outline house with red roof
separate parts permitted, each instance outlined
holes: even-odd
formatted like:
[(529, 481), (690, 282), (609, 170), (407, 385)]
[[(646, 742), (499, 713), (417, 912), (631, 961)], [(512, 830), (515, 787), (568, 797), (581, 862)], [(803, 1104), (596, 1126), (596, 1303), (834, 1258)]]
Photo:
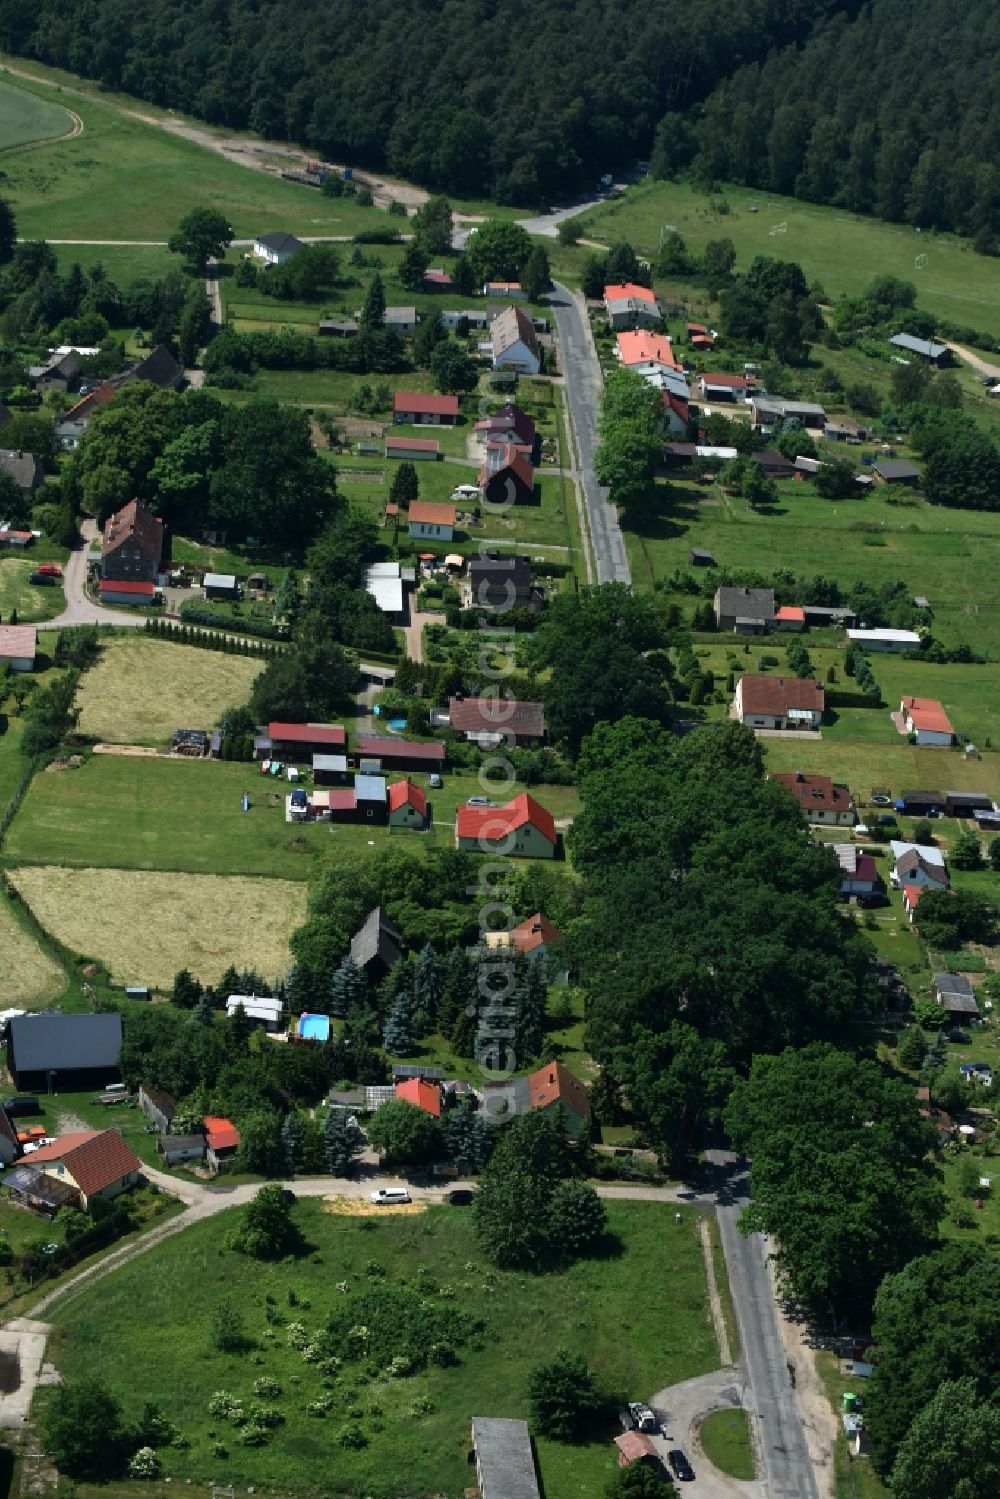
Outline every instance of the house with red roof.
[(815, 729), (820, 727), (825, 707), (825, 693), (823, 685), (813, 679), (784, 676), (767, 676), (747, 673), (741, 676), (736, 685), (732, 714), (740, 722), (753, 728), (782, 729)]
[(682, 437), (686, 435), (690, 422), (690, 410), (688, 401), (674, 390), (662, 389), (663, 422), (664, 428), (668, 434)]
[(393, 398), (393, 421), (398, 424), (456, 425), (459, 418), (459, 399), (457, 395), (404, 391), (397, 391)]
[(502, 807), (462, 806), (457, 809), (456, 844), (460, 849), (488, 854), (526, 858), (553, 858), (557, 850), (558, 837), (553, 816), (528, 793), (523, 793)]
[(453, 537), (456, 518), (456, 507), (452, 504), (413, 500), (410, 504), (408, 514), (408, 533), (411, 538), (418, 539), (451, 541)]
[(776, 629), (788, 631), (802, 631), (805, 626), (805, 610), (802, 606), (784, 605), (776, 608), (773, 618), (773, 625)]
[(756, 388), (753, 376), (711, 372), (702, 375), (697, 383), (703, 400), (717, 403), (722, 402), (744, 402)]
[(526, 956), (540, 956), (564, 940), (562, 932), (545, 916), (540, 911), (513, 928), (487, 932), (486, 937), (486, 946), (494, 950), (513, 950)]
[(76, 1190), (85, 1210), (95, 1198), (110, 1199), (137, 1183), (141, 1172), (141, 1162), (116, 1129), (99, 1131), (84, 1131), (67, 1134), (33, 1152), (30, 1158), (31, 1167)]
[(0, 624), (0, 665), (6, 664), (13, 672), (29, 672), (33, 670), (37, 651), (37, 631), (33, 625), (20, 625)]
[(512, 444), (522, 449), (529, 458), (533, 457), (537, 438), (536, 427), (532, 418), (513, 402), (507, 402), (502, 408), (476, 423), (476, 430), (484, 447)]
[(902, 719), (904, 733), (915, 735), (915, 742), (918, 746), (941, 747), (950, 747), (955, 739), (954, 730), (942, 705), (938, 700), (905, 695), (901, 700), (899, 713)]
[(223, 1164), (234, 1159), (238, 1151), (240, 1143), (239, 1132), (229, 1119), (218, 1116), (204, 1116), (203, 1123), (205, 1135), (206, 1161), (213, 1173), (217, 1173)]
[(610, 326), (614, 330), (656, 327), (662, 319), (662, 311), (651, 288), (631, 283), (604, 286), (604, 304)]
[(686, 326), (687, 338), (692, 347), (703, 352), (713, 349), (715, 345), (715, 340), (706, 325), (700, 323), (688, 322)]
[(795, 771), (774, 774), (771, 778), (786, 789), (794, 797), (807, 821), (813, 824), (850, 827), (854, 825), (856, 816), (848, 787), (834, 783), (831, 777), (820, 774)]
[(616, 339), (617, 355), (623, 367), (637, 370), (643, 374), (647, 368), (657, 368), (663, 370), (674, 370), (681, 367), (675, 355), (669, 336), (645, 331), (626, 331), (618, 334)]
[(587, 1091), (582, 1082), (577, 1078), (558, 1060), (545, 1065), (529, 1076), (528, 1085), (531, 1108), (558, 1115), (564, 1120), (570, 1133), (577, 1134), (583, 1130), (590, 1118), (591, 1108)]
[(637, 1462), (653, 1467), (659, 1471), (662, 1466), (662, 1461), (650, 1437), (644, 1433), (636, 1430), (629, 1430), (616, 1437), (615, 1444), (618, 1450), (618, 1467), (626, 1468)]
[(435, 1118), (439, 1118), (442, 1112), (440, 1087), (435, 1083), (429, 1082), (421, 1078), (412, 1078), (403, 1082), (397, 1083), (394, 1090), (396, 1099), (406, 1102), (422, 1110)]
[(164, 522), (152, 513), (143, 501), (134, 499), (107, 519), (103, 530), (100, 571), (103, 581), (156, 583), (160, 571), (164, 536)]
[(406, 779), (388, 786), (388, 824), (390, 828), (409, 828), (424, 829), (427, 824), (427, 810), (426, 795), (422, 788)]

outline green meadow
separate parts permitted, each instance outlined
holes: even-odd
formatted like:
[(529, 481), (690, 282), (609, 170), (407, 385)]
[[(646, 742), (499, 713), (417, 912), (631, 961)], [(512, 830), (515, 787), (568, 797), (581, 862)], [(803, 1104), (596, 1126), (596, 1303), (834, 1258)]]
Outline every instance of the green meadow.
[[(471, 1481), (467, 1458), (471, 1419), (477, 1415), (528, 1417), (528, 1378), (533, 1367), (563, 1347), (583, 1354), (599, 1379), (623, 1398), (648, 1398), (659, 1388), (713, 1370), (717, 1361), (696, 1212), (667, 1208), (653, 1203), (607, 1203), (610, 1241), (605, 1255), (577, 1263), (558, 1276), (496, 1271), (483, 1258), (467, 1211), (445, 1207), (368, 1216), (330, 1211), (340, 1204), (303, 1199), (293, 1213), (313, 1253), (272, 1266), (223, 1248), (235, 1216), (230, 1212), (177, 1234), (91, 1291), (53, 1308), (55, 1362), (68, 1381), (86, 1380), (98, 1366), (109, 1387), (136, 1416), (144, 1400), (154, 1400), (188, 1443), (160, 1449), (165, 1474), (177, 1483), (215, 1481), (298, 1495), (459, 1494)], [(391, 1297), (401, 1305), (417, 1293), (426, 1315), (462, 1314), (478, 1323), (449, 1368), (431, 1364), (406, 1377), (393, 1377), (372, 1358), (327, 1372), (289, 1345), (289, 1328), (299, 1322), (314, 1336), (353, 1299)], [(601, 1492), (617, 1466), (612, 1425), (598, 1425), (588, 1442), (566, 1446), (539, 1439), (537, 1450), (546, 1499), (572, 1499)], [(274, 1380), (265, 1403), (282, 1416), (264, 1446), (248, 1448), (225, 1418), (208, 1415), (209, 1400), (221, 1389), (253, 1405), (255, 1379)], [(211, 1344), (212, 1313), (238, 1282), (250, 1352), (222, 1354)], [(337, 1440), (345, 1425), (359, 1430), (365, 1443), (353, 1449)], [(669, 1288), (669, 1294), (636, 1297), (639, 1284)], [(309, 1413), (318, 1399), (326, 1413)]]
[[(839, 210), (730, 186), (712, 196), (687, 184), (646, 181), (580, 217), (585, 236), (607, 243), (628, 239), (642, 255), (655, 256), (662, 231), (677, 230), (695, 253), (711, 239), (731, 238), (737, 250), (737, 269), (743, 270), (756, 255), (769, 255), (800, 262), (809, 281), (820, 281), (828, 298), (859, 294), (876, 275), (893, 275), (917, 284), (920, 306), (953, 322), (1000, 334), (1000, 262), (973, 253), (970, 243), (952, 235), (922, 232)], [(558, 258), (570, 273), (589, 252), (584, 249)], [(771, 233), (780, 224), (784, 232)]]
[(689, 570), (689, 548), (708, 548), (721, 568), (752, 569), (771, 576), (776, 568), (787, 568), (802, 579), (824, 574), (847, 586), (859, 579), (874, 586), (901, 579), (912, 594), (926, 596), (931, 604), (933, 633), (949, 646), (965, 643), (986, 656), (1000, 657), (1000, 599), (994, 582), (1000, 569), (1000, 513), (935, 507), (915, 498), (894, 506), (878, 491), (866, 499), (831, 502), (819, 498), (809, 483), (788, 479), (779, 483), (776, 503), (753, 513), (740, 498), (725, 497), (717, 486), (701, 486), (679, 478), (666, 484), (662, 513), (640, 527), (624, 530), (634, 582), (641, 586), (671, 577), (676, 569)]

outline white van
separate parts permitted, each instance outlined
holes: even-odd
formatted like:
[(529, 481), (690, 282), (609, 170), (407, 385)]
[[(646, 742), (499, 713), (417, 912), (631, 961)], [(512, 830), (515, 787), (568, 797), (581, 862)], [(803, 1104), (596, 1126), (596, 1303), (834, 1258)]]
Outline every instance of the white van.
[(370, 1194), (370, 1200), (375, 1205), (388, 1205), (407, 1204), (411, 1202), (411, 1198), (406, 1188), (381, 1188)]
[(478, 486), (470, 485), (459, 485), (453, 491), (451, 496), (453, 500), (462, 499), (475, 499), (479, 497), (480, 491)]

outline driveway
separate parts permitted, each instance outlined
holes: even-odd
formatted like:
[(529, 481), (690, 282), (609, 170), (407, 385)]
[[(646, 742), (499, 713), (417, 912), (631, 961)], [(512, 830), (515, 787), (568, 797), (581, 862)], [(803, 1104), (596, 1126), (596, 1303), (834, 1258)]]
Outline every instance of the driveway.
[(700, 1440), (700, 1425), (705, 1416), (716, 1410), (741, 1407), (744, 1387), (740, 1373), (731, 1366), (657, 1391), (648, 1402), (660, 1419), (662, 1430), (651, 1439), (666, 1463), (666, 1453), (673, 1448), (681, 1447), (695, 1471), (695, 1480), (680, 1487), (680, 1493), (702, 1499), (763, 1499), (765, 1491), (762, 1483), (736, 1480), (715, 1467), (706, 1456)]
[(607, 490), (599, 484), (594, 469), (594, 457), (598, 444), (597, 424), (603, 387), (603, 379), (583, 298), (557, 282), (549, 300), (555, 319), (567, 407), (570, 415), (578, 457), (577, 467), (584, 494), (598, 583), (612, 581), (631, 583), (631, 575), (617, 511), (607, 500)]
[(97, 525), (91, 518), (81, 524), (82, 540), (71, 553), (65, 568), (63, 582), (65, 597), (65, 608), (61, 614), (46, 624), (45, 628), (57, 628), (86, 624), (103, 624), (142, 628), (145, 623), (145, 615), (105, 609), (92, 602), (86, 595), (87, 559), (91, 543), (97, 536)]

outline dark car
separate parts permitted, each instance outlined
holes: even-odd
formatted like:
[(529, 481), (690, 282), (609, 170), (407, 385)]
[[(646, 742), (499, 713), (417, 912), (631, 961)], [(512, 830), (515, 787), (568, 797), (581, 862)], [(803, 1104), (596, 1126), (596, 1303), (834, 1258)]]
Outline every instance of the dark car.
[(683, 1451), (679, 1449), (673, 1449), (668, 1452), (668, 1460), (675, 1476), (680, 1481), (693, 1481), (695, 1477), (694, 1472)]
[(446, 1200), (450, 1205), (457, 1206), (467, 1206), (472, 1203), (475, 1195), (474, 1189), (468, 1188), (453, 1188), (447, 1194)]
[(877, 823), (882, 826), (893, 827), (897, 826), (897, 820), (894, 814), (882, 814), (877, 817)]
[(867, 892), (856, 895), (856, 902), (858, 906), (864, 909), (877, 908), (889, 904), (889, 899), (883, 892)]
[(57, 579), (49, 573), (36, 572), (30, 573), (28, 583), (38, 586), (55, 586)]
[(947, 1041), (959, 1044), (969, 1044), (971, 1039), (968, 1033), (958, 1028), (952, 1028), (945, 1032)]
[(29, 1096), (15, 1096), (3, 1101), (3, 1107), (8, 1116), (12, 1118), (27, 1115), (40, 1114), (42, 1110), (39, 1099)]

